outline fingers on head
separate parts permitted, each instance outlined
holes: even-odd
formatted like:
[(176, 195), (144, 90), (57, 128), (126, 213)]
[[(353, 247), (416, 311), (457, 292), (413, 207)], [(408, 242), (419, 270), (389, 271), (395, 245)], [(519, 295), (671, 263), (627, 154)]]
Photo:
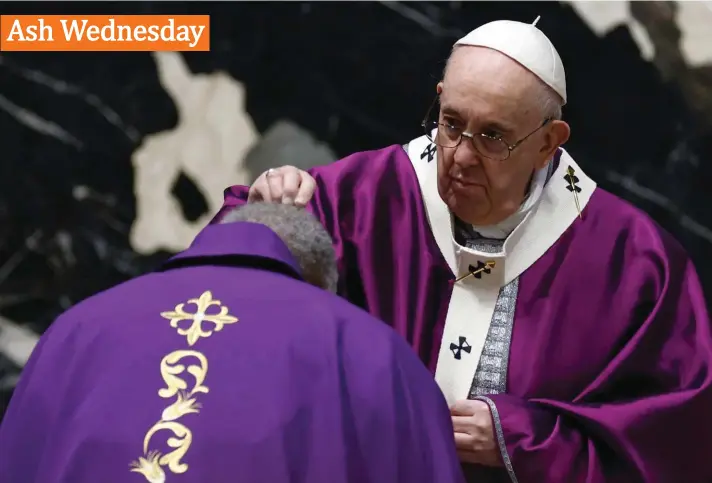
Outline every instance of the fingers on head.
[(282, 174), (282, 185), (281, 202), (284, 204), (293, 204), (299, 192), (301, 179), (300, 171), (292, 167), (285, 167)]
[(283, 175), (279, 171), (275, 170), (266, 176), (267, 191), (269, 192), (269, 200), (265, 201), (273, 202), (277, 202), (281, 201), (283, 193)]
[(292, 166), (282, 166), (284, 167), (271, 169), (262, 174), (255, 182), (250, 189), (249, 199), (252, 201), (260, 201), (288, 204), (295, 204), (301, 206), (305, 206), (311, 198), (316, 188), (316, 184), (313, 178), (307, 173)]
[(295, 204), (299, 206), (306, 206), (313, 196), (316, 189), (316, 183), (313, 177), (309, 174), (305, 172), (301, 172), (301, 183), (297, 194), (295, 198)]
[(257, 201), (262, 201), (269, 202), (271, 201), (270, 197), (269, 186), (265, 175), (260, 175), (250, 187), (248, 194), (248, 201), (252, 202)]

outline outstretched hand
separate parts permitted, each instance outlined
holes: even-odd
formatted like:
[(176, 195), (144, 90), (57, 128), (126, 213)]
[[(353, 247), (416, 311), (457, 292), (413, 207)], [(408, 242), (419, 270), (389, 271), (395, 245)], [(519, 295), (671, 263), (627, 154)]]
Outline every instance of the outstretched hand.
[(494, 429), (491, 412), (486, 402), (475, 400), (462, 400), (455, 403), (450, 409), (454, 432), (456, 447), (460, 461), (464, 462), (496, 467), (503, 466), (501, 456), (494, 433)]
[(255, 181), (250, 188), (248, 196), (248, 202), (260, 201), (287, 204), (293, 204), (299, 206), (304, 206), (311, 200), (316, 188), (316, 183), (313, 177), (307, 172), (292, 166), (285, 166), (268, 170), (261, 174)]

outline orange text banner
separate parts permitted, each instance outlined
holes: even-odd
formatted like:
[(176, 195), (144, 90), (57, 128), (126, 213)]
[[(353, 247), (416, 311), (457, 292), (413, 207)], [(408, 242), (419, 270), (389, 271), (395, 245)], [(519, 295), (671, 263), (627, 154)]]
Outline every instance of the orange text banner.
[(0, 51), (210, 51), (210, 20), (208, 15), (89, 15), (85, 16), (37, 15), (0, 15)]

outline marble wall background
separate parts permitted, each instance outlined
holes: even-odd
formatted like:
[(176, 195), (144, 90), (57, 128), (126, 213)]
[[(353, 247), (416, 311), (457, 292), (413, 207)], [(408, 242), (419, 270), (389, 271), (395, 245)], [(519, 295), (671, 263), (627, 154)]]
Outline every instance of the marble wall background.
[(151, 269), (172, 252), (184, 248), (220, 205), (225, 185), (249, 182), (265, 168), (288, 163), (306, 167), (324, 163), (353, 152), (406, 141), (420, 134), (419, 121), (428, 106), (452, 42), (475, 26), (499, 18), (530, 21), (541, 14), (539, 25), (558, 47), (567, 70), (570, 102), (564, 112), (574, 131), (567, 148), (601, 185), (646, 210), (682, 242), (694, 258), (709, 295), (712, 291), (712, 212), (706, 203), (712, 202), (712, 18), (711, 2), (480, 2), (150, 3), (78, 3), (74, 5), (39, 3), (3, 4), (1, 13), (211, 13), (212, 17), (212, 51), (208, 53), (0, 53), (0, 131), (3, 143), (0, 183), (0, 413), (34, 342), (58, 313), (89, 295)]

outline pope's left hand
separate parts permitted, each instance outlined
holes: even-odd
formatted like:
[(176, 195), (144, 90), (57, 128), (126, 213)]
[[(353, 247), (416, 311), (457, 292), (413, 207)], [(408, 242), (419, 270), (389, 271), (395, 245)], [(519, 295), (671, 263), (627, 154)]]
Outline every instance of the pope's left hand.
[(460, 461), (470, 463), (499, 467), (503, 464), (494, 433), (492, 418), (488, 404), (482, 401), (474, 400), (462, 400), (455, 403), (450, 409), (454, 432), (456, 447)]

